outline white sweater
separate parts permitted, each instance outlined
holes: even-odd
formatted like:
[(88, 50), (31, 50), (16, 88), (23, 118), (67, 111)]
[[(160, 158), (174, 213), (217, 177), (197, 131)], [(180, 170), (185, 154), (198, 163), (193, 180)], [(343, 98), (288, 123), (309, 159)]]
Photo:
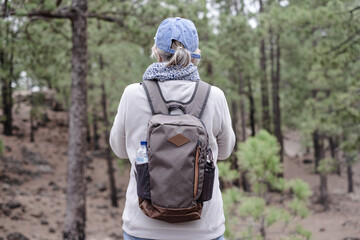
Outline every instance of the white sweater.
[[(204, 203), (201, 219), (189, 222), (172, 224), (147, 217), (141, 210), (138, 205), (138, 201), (134, 171), (134, 166), (137, 148), (140, 148), (140, 140), (146, 140), (147, 126), (148, 122), (152, 115), (148, 101), (143, 86), (138, 83), (127, 86), (122, 96), (110, 135), (110, 144), (115, 154), (120, 158), (128, 158), (131, 163), (130, 179), (126, 194), (126, 199), (125, 208), (123, 214), (123, 230), (136, 237), (160, 240), (208, 240), (216, 238), (222, 235), (225, 230), (225, 219), (223, 211), (223, 203), (221, 193), (219, 188), (218, 169), (216, 165), (213, 196), (211, 200)], [(235, 136), (232, 129), (231, 120), (227, 103), (223, 92), (219, 88), (212, 86), (210, 95), (202, 118), (209, 135), (209, 146), (213, 152), (215, 162), (218, 160), (223, 160), (229, 157), (233, 149), (235, 141)], [(166, 100), (175, 100), (185, 102), (189, 100), (193, 93), (195, 86), (195, 82), (183, 80), (173, 80), (171, 81), (160, 82), (161, 89)]]

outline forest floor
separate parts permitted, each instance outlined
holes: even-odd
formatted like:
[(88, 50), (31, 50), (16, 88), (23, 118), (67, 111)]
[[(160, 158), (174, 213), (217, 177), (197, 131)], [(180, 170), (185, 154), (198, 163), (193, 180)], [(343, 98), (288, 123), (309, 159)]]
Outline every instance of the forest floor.
[[(35, 133), (35, 141), (30, 143), (30, 124), (29, 117), (30, 105), (25, 101), (19, 101), (14, 108), (14, 136), (9, 137), (0, 134), (5, 146), (4, 153), (0, 160), (0, 239), (9, 240), (13, 239), (56, 240), (62, 239), (62, 233), (66, 204), (66, 178), (68, 137), (67, 112), (45, 109), (48, 119), (43, 125), (39, 124)], [(354, 166), (355, 193), (348, 194), (345, 170), (343, 169), (341, 176), (330, 174), (328, 178), (328, 183), (331, 203), (330, 210), (324, 212), (322, 206), (315, 202), (319, 186), (319, 176), (313, 173), (313, 164), (303, 164), (304, 159), (313, 160), (312, 156), (305, 154), (300, 143), (300, 135), (295, 132), (287, 132), (285, 136), (285, 150), (284, 169), (286, 179), (301, 178), (309, 184), (314, 194), (310, 205), (311, 215), (305, 219), (296, 221), (306, 229), (311, 231), (314, 240), (360, 240), (360, 162)], [(87, 151), (87, 171), (86, 175), (87, 189), (87, 220), (86, 234), (88, 240), (111, 240), (122, 239), (122, 222), (121, 217), (129, 175), (129, 164), (120, 160), (115, 164), (119, 204), (118, 208), (111, 207), (109, 195), (107, 168), (104, 150)], [(280, 240), (279, 228), (275, 228), (268, 231), (268, 239), (275, 240)]]

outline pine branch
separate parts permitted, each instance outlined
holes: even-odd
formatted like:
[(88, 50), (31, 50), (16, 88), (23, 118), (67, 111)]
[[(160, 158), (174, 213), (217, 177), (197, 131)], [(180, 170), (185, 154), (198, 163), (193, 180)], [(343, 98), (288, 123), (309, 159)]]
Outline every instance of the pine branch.
[(28, 17), (33, 18), (31, 17), (51, 18), (71, 18), (74, 14), (73, 9), (74, 11), (74, 8), (68, 7), (62, 7), (52, 11), (42, 10), (38, 10), (32, 11), (25, 13), (20, 13), (14, 10), (4, 13), (5, 18), (6, 17), (13, 16), (24, 17)]
[(95, 18), (99, 20), (102, 20), (108, 22), (114, 22), (118, 24), (119, 26), (124, 27), (125, 27), (125, 25), (122, 19), (108, 15), (110, 13), (115, 15), (119, 15), (119, 13), (113, 12), (105, 12), (103, 13), (89, 13), (87, 14), (87, 18)]
[(50, 26), (53, 32), (59, 34), (65, 39), (68, 41), (69, 41), (72, 39), (63, 32), (58, 29), (51, 23), (50, 22)]
[(360, 34), (360, 31), (358, 31), (356, 32), (350, 36), (345, 40), (337, 45), (333, 47), (328, 51), (324, 54), (328, 54), (330, 53), (338, 50), (343, 46), (353, 41), (356, 41), (357, 39), (354, 40), (354, 38)]
[(53, 18), (70, 18), (74, 15), (69, 11), (63, 12), (54, 12), (44, 11), (40, 10), (40, 11), (29, 12), (28, 14), (25, 14), (25, 16), (30, 17), (36, 17)]
[(358, 10), (360, 10), (360, 6), (358, 6), (349, 11), (351, 15), (352, 14), (354, 14), (352, 13)]
[(22, 17), (26, 17), (33, 18), (35, 17), (49, 19), (70, 19), (77, 14), (79, 14), (88, 18), (93, 18), (104, 21), (109, 22), (113, 22), (117, 23), (120, 27), (126, 27), (124, 22), (122, 18), (116, 17), (122, 15), (128, 15), (128, 13), (107, 11), (98, 13), (94, 12), (87, 13), (83, 13), (80, 9), (77, 9), (73, 7), (65, 6), (52, 11), (44, 10), (38, 10), (32, 11), (25, 13), (20, 13), (14, 10), (10, 11), (6, 11), (5, 7), (4, 5), (3, 17), (15, 16)]

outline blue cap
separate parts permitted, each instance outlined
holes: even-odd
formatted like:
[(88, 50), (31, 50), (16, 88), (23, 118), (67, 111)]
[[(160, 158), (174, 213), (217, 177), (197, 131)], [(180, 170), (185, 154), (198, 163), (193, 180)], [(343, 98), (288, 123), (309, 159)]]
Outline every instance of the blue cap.
[(140, 144), (143, 145), (147, 145), (147, 141), (141, 141)]
[(174, 54), (176, 52), (171, 48), (172, 40), (176, 40), (182, 43), (187, 50), (191, 52), (191, 57), (194, 58), (200, 59), (202, 55), (194, 53), (198, 48), (199, 40), (197, 30), (193, 22), (190, 20), (178, 17), (174, 18), (168, 18), (162, 21), (162, 22), (158, 28), (155, 38), (155, 43), (158, 48), (166, 52)]

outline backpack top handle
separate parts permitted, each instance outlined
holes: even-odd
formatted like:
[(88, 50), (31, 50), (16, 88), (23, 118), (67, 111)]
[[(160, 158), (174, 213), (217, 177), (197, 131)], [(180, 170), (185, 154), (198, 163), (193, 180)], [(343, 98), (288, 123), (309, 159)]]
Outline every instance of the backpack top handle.
[(188, 102), (170, 101), (166, 101), (161, 91), (161, 89), (157, 80), (143, 80), (142, 84), (146, 93), (149, 104), (153, 115), (158, 114), (166, 114), (166, 115), (170, 113), (170, 108), (172, 108), (171, 111), (174, 110), (174, 106), (179, 109), (185, 114), (187, 113), (197, 117), (201, 119), (209, 96), (210, 95), (211, 85), (200, 80), (196, 82), (195, 90), (191, 98)]

